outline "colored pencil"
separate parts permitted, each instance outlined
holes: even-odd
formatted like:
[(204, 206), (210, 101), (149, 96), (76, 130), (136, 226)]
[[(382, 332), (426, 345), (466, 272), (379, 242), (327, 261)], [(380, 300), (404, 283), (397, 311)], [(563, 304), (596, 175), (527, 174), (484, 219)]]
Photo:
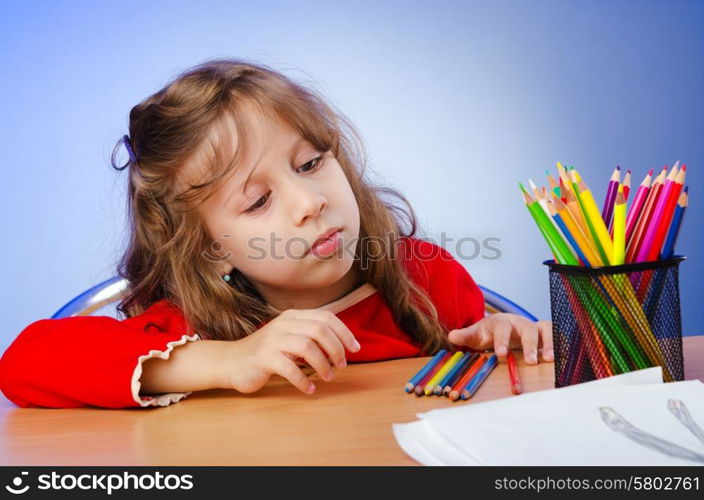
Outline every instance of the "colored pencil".
[(555, 228), (551, 220), (539, 204), (533, 200), (524, 188), (522, 188), (526, 204), (537, 225), (541, 228), (544, 233), (549, 245), (558, 257), (559, 261), (571, 265), (578, 265), (577, 259), (576, 259), (562, 237)]
[(431, 371), (433, 367), (437, 365), (440, 360), (448, 351), (444, 349), (439, 350), (435, 356), (428, 361), (425, 366), (412, 377), (405, 386), (404, 390), (408, 393), (412, 392), (417, 384), (421, 381), (426, 374)]
[(546, 173), (550, 190), (555, 195), (559, 197), (560, 195), (560, 188), (558, 183), (552, 175), (549, 170), (546, 170)]
[(463, 368), (465, 364), (471, 357), (473, 353), (465, 352), (457, 362), (452, 368), (436, 385), (434, 389), (434, 395), (442, 395), (444, 389), (452, 378)]
[[(570, 179), (568, 169), (563, 166), (560, 162), (556, 162), (559, 176), (562, 183), (565, 191), (569, 191), (572, 192), (573, 187)], [(566, 193), (560, 193), (564, 196)]]
[(629, 197), (631, 185), (631, 169), (627, 170), (626, 174), (622, 183), (623, 186), (624, 196), (626, 200), (627, 201)]
[(445, 386), (443, 389), (443, 395), (448, 396), (451, 391), (453, 386), (457, 383), (479, 358), (480, 354), (478, 352), (474, 352), (468, 359), (463, 362), (461, 367), (456, 372), (451, 379), (447, 381)]
[(522, 393), (522, 389), (520, 380), (518, 374), (517, 364), (513, 352), (509, 351), (507, 355), (508, 367), (510, 380), (511, 390), (514, 395)]
[(573, 179), (578, 181), (574, 183), (576, 193), (585, 218), (590, 228), (593, 232), (594, 239), (597, 244), (597, 248), (600, 252), (603, 262), (608, 265), (613, 252), (613, 245), (606, 226), (598, 211), (597, 206), (592, 194), (585, 181), (580, 178), (576, 170), (573, 170), (569, 173), (573, 174)]
[(448, 396), (448, 398), (454, 401), (460, 398), (461, 393), (468, 383), (488, 359), (487, 355), (481, 354), (471, 365), (465, 373), (453, 386)]
[(628, 245), (641, 212), (651, 187), (653, 170), (651, 168), (648, 173), (641, 183), (636, 193), (635, 198), (628, 211), (626, 226), (626, 244)]
[(620, 181), (620, 166), (616, 166), (609, 181), (605, 198), (601, 214), (603, 220), (607, 226), (610, 225), (611, 221), (612, 213), (617, 191)]
[(653, 261), (658, 259), (664, 241), (683, 186), (685, 181), (686, 167), (684, 164), (676, 175), (669, 179), (669, 183), (665, 188), (659, 200), (652, 219), (642, 245), (635, 262)]
[(425, 395), (424, 387), (436, 373), (440, 370), (443, 365), (452, 355), (450, 352), (446, 352), (440, 359), (432, 368), (416, 385), (414, 389), (415, 395), (419, 397)]
[(662, 253), (662, 259), (670, 259), (674, 254), (674, 249), (684, 214), (688, 204), (688, 187), (685, 187), (679, 198), (678, 202), (668, 233)]
[(560, 214), (556, 210), (552, 201), (548, 206), (550, 211), (550, 215), (557, 224), (568, 243), (575, 251), (580, 261), (581, 265), (591, 266), (588, 259), (582, 251), (579, 245), (572, 234), (569, 230)]
[(463, 355), (462, 351), (457, 351), (451, 356), (431, 379), (425, 384), (424, 391), (426, 396), (433, 394), (436, 385), (452, 368), (459, 360)]
[(578, 226), (572, 214), (565, 205), (559, 198), (554, 198), (553, 203), (557, 211), (568, 231), (574, 239), (577, 245), (585, 257), (587, 262), (590, 267), (597, 267), (603, 265), (600, 257), (589, 239), (584, 233), (581, 227)]
[(659, 197), (667, 172), (667, 167), (664, 167), (658, 176), (654, 180), (644, 205), (637, 222), (631, 239), (627, 244), (626, 262), (630, 263), (634, 262), (640, 247), (647, 228), (653, 213), (654, 208)]
[(587, 223), (583, 216), (579, 203), (575, 194), (570, 190), (562, 200), (575, 221), (579, 226), (589, 242), (594, 251), (598, 253), (597, 247), (591, 232)]
[(465, 400), (471, 398), (476, 392), (480, 386), (496, 366), (498, 362), (498, 358), (496, 354), (492, 354), (470, 381), (463, 391), (461, 393), (461, 399)]
[(623, 186), (619, 186), (617, 192), (615, 203), (613, 210), (613, 252), (612, 265), (620, 265), (624, 263), (625, 259), (625, 235), (626, 213), (626, 202), (623, 190)]

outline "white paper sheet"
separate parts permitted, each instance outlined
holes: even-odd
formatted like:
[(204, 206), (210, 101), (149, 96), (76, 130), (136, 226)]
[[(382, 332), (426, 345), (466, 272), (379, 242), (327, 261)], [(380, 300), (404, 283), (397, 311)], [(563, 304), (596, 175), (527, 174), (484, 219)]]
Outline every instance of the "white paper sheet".
[(663, 384), (661, 368), (655, 367), (568, 387), (537, 392), (481, 403), (461, 403), (456, 407), (419, 414), (420, 421), (407, 424), (395, 424), (393, 428), (398, 444), (415, 460), (428, 465), (704, 465), (697, 462), (669, 456), (646, 447), (613, 430), (602, 421), (599, 406), (609, 406), (635, 426), (700, 454), (704, 455), (704, 446), (667, 408), (667, 400), (671, 398), (683, 400), (695, 421), (704, 428), (704, 384), (698, 381), (679, 382)]

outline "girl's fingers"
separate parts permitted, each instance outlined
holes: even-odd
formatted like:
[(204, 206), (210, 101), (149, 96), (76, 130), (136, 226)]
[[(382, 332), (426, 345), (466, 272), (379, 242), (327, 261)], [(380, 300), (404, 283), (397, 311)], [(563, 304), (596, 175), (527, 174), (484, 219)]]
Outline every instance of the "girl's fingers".
[(306, 322), (305, 327), (305, 331), (301, 331), (295, 332), (301, 335), (305, 335), (314, 339), (321, 347), (337, 368), (343, 369), (346, 365), (345, 349), (339, 337), (335, 335), (332, 329), (327, 323), (317, 320), (313, 320), (315, 327), (310, 329), (310, 323)]
[(276, 360), (273, 365), (273, 371), (286, 379), (294, 386), (306, 394), (311, 394), (315, 392), (315, 387), (311, 380), (310, 380), (296, 364), (295, 362), (288, 357), (282, 354), (276, 358)]
[(332, 312), (325, 310), (311, 310), (315, 314), (315, 318), (328, 324), (332, 331), (337, 336), (348, 351), (353, 352), (359, 351), (361, 347), (354, 335), (346, 325)]
[(334, 373), (325, 353), (321, 349), (320, 345), (313, 339), (305, 335), (292, 334), (287, 339), (287, 347), (283, 350), (302, 358), (314, 369), (323, 380), (328, 381), (334, 379)]
[(552, 322), (548, 321), (539, 321), (537, 324), (540, 333), (540, 337), (542, 341), (542, 356), (544, 361), (554, 361), (553, 343), (552, 332)]
[(456, 345), (466, 346), (478, 351), (485, 350), (493, 345), (492, 336), (487, 326), (487, 319), (483, 319), (468, 327), (449, 331), (448, 334), (448, 339), (452, 343)]
[(515, 325), (516, 329), (520, 336), (524, 355), (524, 359), (527, 364), (537, 364), (537, 352), (539, 337), (539, 333), (537, 324), (525, 318), (521, 318), (517, 320)]
[(492, 322), (492, 326), (494, 341), (494, 351), (500, 359), (504, 359), (508, 352), (513, 327), (509, 321), (503, 318), (497, 318)]

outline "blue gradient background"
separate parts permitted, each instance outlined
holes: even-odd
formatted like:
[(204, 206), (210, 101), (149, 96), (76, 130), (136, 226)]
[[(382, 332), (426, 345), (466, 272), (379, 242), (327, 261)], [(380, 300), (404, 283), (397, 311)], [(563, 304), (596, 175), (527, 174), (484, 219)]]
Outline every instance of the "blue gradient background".
[(684, 334), (704, 334), (702, 247), (702, 161), (704, 157), (704, 5), (700, 2), (624, 1), (534, 2), (415, 2), (403, 1), (289, 2), (161, 1), (49, 2), (4, 0), (0, 5), (0, 89), (3, 119), (0, 123), (3, 195), (0, 199), (2, 277), (0, 349), (4, 349), (27, 324), (52, 314), (71, 297), (113, 274), (125, 242), (125, 175), (112, 170), (107, 162), (113, 145), (127, 130), (128, 109), (180, 72), (213, 57), (244, 57), (265, 63), (318, 90), (357, 125), (365, 141), (374, 178), (400, 189), (410, 199), (429, 238), (499, 238), (500, 259), (465, 258), (474, 248), (445, 245), (467, 267), (478, 282), (508, 296), (541, 317), (549, 318), (548, 270), (540, 263), (550, 254), (523, 205), (517, 186), (518, 180), (544, 180), (543, 171), (559, 161), (576, 166), (602, 201), (608, 176), (616, 164), (633, 170), (635, 188), (647, 170), (680, 161), (687, 164), (691, 203), (684, 220), (678, 251), (689, 257), (680, 270)]

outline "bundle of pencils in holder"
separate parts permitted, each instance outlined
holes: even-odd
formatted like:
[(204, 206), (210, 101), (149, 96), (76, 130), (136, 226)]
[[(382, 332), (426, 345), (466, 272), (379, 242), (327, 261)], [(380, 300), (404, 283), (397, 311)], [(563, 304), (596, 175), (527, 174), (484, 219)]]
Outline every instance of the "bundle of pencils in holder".
[(627, 171), (622, 183), (620, 167), (616, 167), (607, 185), (603, 207), (600, 212), (591, 190), (574, 167), (563, 167), (558, 161), (556, 178), (546, 170), (548, 187), (540, 187), (529, 181), (531, 193), (519, 182), (525, 205), (555, 258), (544, 262), (549, 268), (555, 366), (555, 386), (559, 387), (653, 366), (661, 366), (665, 382), (683, 379), (683, 370), (678, 268), (684, 257), (674, 255), (674, 248), (688, 201), (688, 189), (684, 185), (687, 166), (676, 163), (670, 170), (666, 167), (653, 179), (653, 171), (648, 172), (629, 205), (631, 171)]

